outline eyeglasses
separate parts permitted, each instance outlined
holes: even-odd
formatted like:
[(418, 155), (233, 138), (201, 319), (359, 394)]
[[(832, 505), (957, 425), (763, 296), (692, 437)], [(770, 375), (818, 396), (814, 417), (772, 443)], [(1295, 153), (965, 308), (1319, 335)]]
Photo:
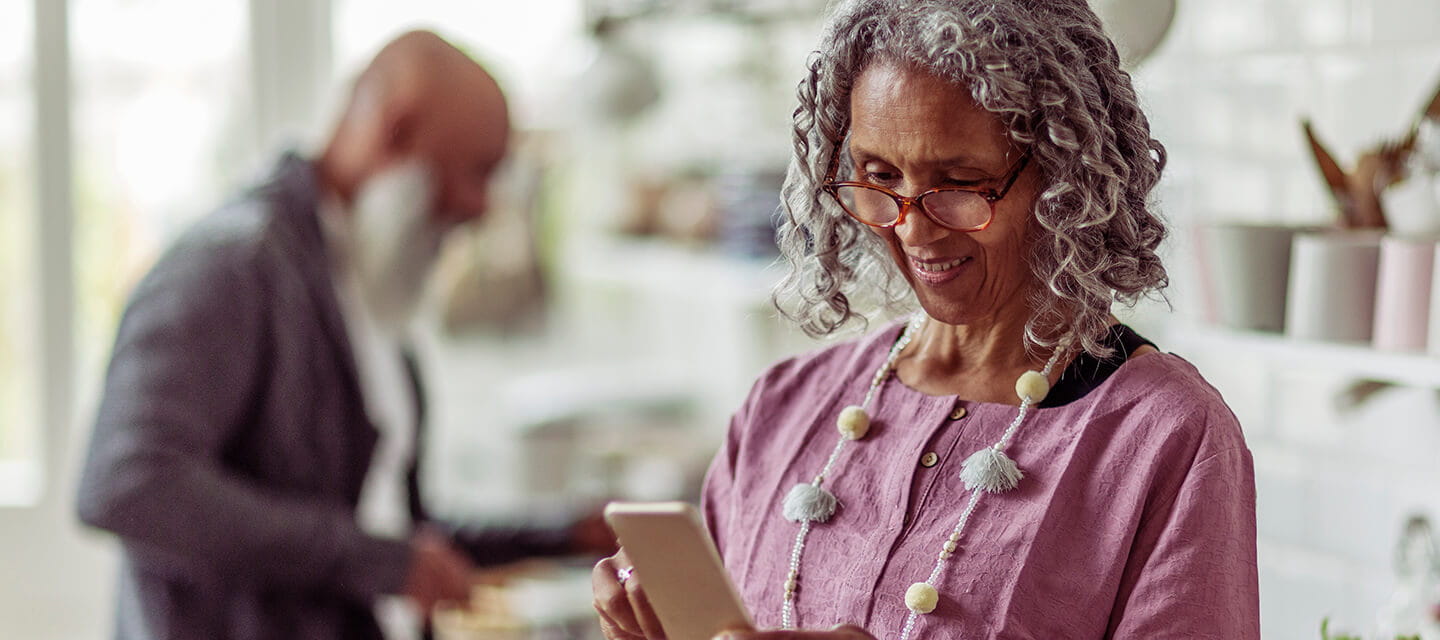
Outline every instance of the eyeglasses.
[(1005, 197), (1028, 163), (1030, 156), (1027, 150), (1003, 178), (1001, 187), (997, 189), (965, 187), (941, 187), (926, 191), (913, 198), (908, 198), (882, 186), (862, 182), (834, 181), (840, 153), (838, 149), (833, 156), (822, 189), (833, 197), (850, 216), (867, 225), (879, 228), (892, 228), (903, 223), (907, 210), (914, 206), (939, 226), (956, 231), (973, 232), (984, 230), (993, 220), (996, 203)]

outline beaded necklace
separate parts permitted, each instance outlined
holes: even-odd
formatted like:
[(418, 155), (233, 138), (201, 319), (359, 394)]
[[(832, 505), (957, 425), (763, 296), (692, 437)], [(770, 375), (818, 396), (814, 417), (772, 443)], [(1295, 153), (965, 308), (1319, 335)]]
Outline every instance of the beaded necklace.
[[(900, 640), (908, 640), (919, 616), (932, 612), (938, 604), (939, 594), (935, 584), (948, 560), (955, 551), (981, 495), (1006, 491), (1016, 487), (1024, 474), (1005, 452), (1032, 405), (1041, 402), (1050, 390), (1049, 377), (1064, 348), (1058, 348), (1051, 356), (1041, 371), (1028, 370), (1016, 381), (1016, 392), (1021, 401), (1018, 414), (998, 441), (976, 452), (964, 461), (960, 476), (971, 495), (951, 533), (942, 545), (931, 573), (924, 581), (912, 584), (905, 593), (904, 600), (909, 613), (900, 636)], [(799, 568), (806, 540), (814, 522), (824, 523), (834, 514), (838, 501), (834, 494), (822, 487), (848, 443), (864, 438), (870, 427), (869, 407), (879, 387), (893, 371), (898, 357), (927, 321), (924, 313), (917, 313), (910, 321), (873, 377), (861, 404), (845, 407), (838, 416), (837, 426), (840, 436), (826, 463), (812, 481), (795, 485), (783, 501), (783, 514), (786, 519), (800, 524), (791, 553), (782, 606), (782, 629), (793, 629), (793, 608), (799, 585)]]

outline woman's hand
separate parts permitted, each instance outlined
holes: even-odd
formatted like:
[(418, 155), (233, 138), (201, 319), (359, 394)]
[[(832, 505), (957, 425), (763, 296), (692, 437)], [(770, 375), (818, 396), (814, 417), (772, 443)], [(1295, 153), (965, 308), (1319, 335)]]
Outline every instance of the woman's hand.
[(716, 635), (714, 640), (875, 640), (874, 636), (859, 627), (852, 625), (839, 625), (828, 631), (804, 630), (737, 631), (729, 631)]
[[(599, 615), (602, 632), (608, 640), (657, 640), (665, 637), (661, 626), (636, 576), (630, 573), (631, 565), (622, 547), (614, 556), (603, 559), (595, 565), (592, 575), (592, 588), (594, 596), (594, 606)], [(623, 569), (628, 576), (622, 583), (620, 573)]]
[[(593, 604), (599, 616), (602, 632), (608, 640), (661, 640), (665, 638), (662, 628), (636, 576), (631, 574), (622, 582), (619, 577), (621, 570), (632, 567), (622, 547), (616, 554), (597, 563), (592, 573)], [(716, 640), (876, 640), (871, 634), (854, 625), (841, 625), (827, 631), (809, 630), (728, 631), (717, 634)]]

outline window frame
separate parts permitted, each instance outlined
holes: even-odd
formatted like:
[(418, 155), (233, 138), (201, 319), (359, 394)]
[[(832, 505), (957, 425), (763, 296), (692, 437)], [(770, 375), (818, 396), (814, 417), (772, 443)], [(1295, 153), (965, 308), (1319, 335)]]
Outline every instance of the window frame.
[[(28, 490), (0, 496), (0, 513), (7, 509), (48, 509), (69, 502), (68, 488), (73, 486), (75, 452), (85, 445), (94, 409), (89, 390), (79, 385), (82, 368), (77, 341), (77, 277), (74, 226), (77, 215), (75, 199), (74, 92), (72, 87), (71, 2), (32, 0), (33, 38), (31, 45), (33, 195), (28, 207), (36, 250), (31, 285), (36, 289), (34, 319), (39, 354), (35, 369), (39, 399), (33, 428), (40, 430), (33, 460), (15, 462), (34, 478)], [(331, 0), (248, 0), (251, 145), (256, 160), (284, 142), (293, 142), (295, 133), (313, 125), (331, 81)]]

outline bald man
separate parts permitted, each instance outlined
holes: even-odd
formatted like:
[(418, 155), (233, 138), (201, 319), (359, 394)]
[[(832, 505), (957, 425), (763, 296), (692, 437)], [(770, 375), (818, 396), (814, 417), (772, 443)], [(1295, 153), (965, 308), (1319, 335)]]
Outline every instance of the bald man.
[(406, 328), (443, 237), (451, 228), (484, 215), (490, 179), (506, 149), (510, 129), (505, 102), (497, 83), (477, 64), (434, 34), (414, 31), (387, 45), (361, 75), (332, 136), (317, 158), (286, 154), (270, 178), (239, 200), (208, 216), (178, 240), (134, 291), (118, 333), (79, 491), (79, 515), (85, 523), (116, 533), (124, 549), (115, 637), (125, 639), (366, 639), (383, 637), (374, 611), (399, 597), (414, 611), (429, 611), (436, 601), (467, 599), (473, 561), (485, 563), (572, 550), (569, 531), (477, 530), (464, 541), (429, 524), (417, 491), (416, 455), (424, 411), (418, 376), (409, 353)]

